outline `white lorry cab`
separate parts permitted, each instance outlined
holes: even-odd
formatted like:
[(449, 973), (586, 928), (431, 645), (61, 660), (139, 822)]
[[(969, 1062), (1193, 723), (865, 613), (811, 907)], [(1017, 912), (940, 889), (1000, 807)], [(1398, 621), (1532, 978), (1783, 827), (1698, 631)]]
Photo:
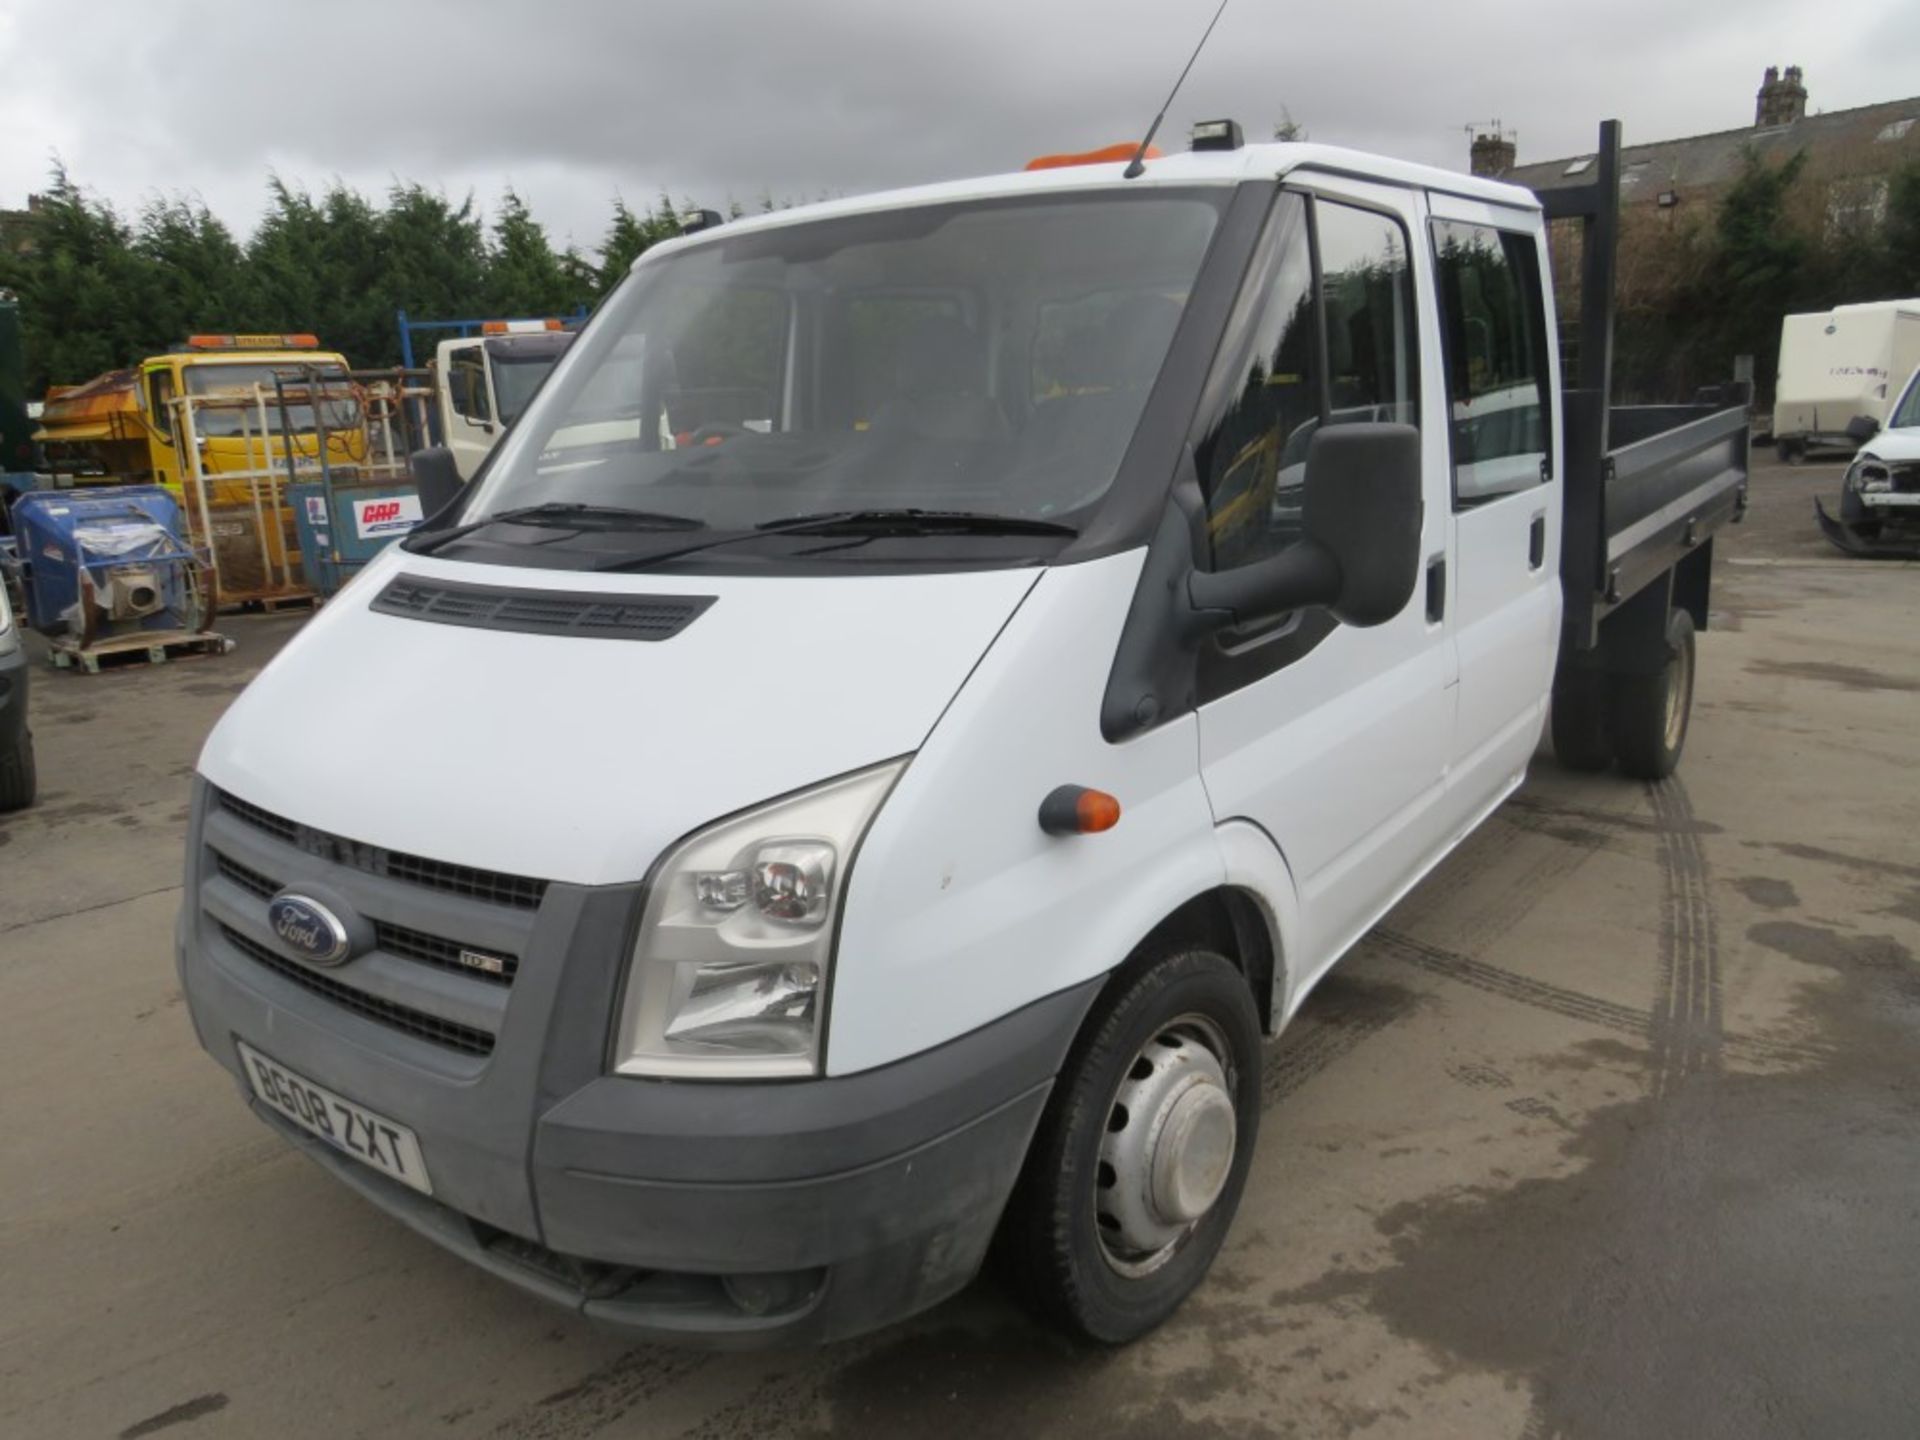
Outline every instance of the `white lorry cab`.
[(516, 420), (575, 336), (559, 321), (487, 321), (482, 333), (439, 341), (434, 359), (435, 411), (439, 432), (462, 479), (472, 478), (507, 428)]
[[(631, 1332), (719, 1343), (823, 1341), (913, 1314), (967, 1284), (996, 1240), (1032, 1303), (1071, 1332), (1120, 1343), (1158, 1324), (1201, 1280), (1234, 1219), (1260, 1127), (1262, 1051), (1340, 955), (1520, 783), (1548, 716), (1571, 764), (1658, 777), (1680, 756), (1715, 530), (1745, 495), (1743, 412), (1607, 411), (1604, 367), (1563, 399), (1539, 201), (1513, 187), (1312, 144), (1244, 145), (1216, 126), (1210, 148), (1146, 162), (1063, 167), (826, 203), (730, 223), (654, 247), (589, 322), (473, 484), (460, 486), (443, 451), (417, 460), (430, 518), (320, 612), (222, 717), (200, 759), (177, 945), (196, 1032), (261, 1118), (377, 1206), (526, 1291)], [(1613, 172), (1554, 204), (1590, 203), (1589, 321), (1609, 315)]]

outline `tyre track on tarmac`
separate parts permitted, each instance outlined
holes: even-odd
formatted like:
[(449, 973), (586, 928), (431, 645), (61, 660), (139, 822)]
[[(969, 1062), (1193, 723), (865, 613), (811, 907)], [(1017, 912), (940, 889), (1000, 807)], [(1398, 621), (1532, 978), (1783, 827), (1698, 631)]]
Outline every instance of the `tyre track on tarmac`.
[(1724, 1041), (1722, 1017), (1722, 980), (1717, 921), (1709, 889), (1707, 865), (1689, 795), (1676, 775), (1647, 787), (1658, 825), (1658, 850), (1663, 882), (1663, 901), (1658, 989), (1649, 1022), (1655, 1095), (1667, 1094), (1690, 1077), (1718, 1073)]

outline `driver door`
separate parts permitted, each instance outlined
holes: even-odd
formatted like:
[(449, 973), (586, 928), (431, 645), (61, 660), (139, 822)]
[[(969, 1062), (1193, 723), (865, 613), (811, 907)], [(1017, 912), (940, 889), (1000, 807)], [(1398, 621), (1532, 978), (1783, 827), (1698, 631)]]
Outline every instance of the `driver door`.
[(442, 374), (440, 388), (443, 432), (462, 480), (471, 479), (495, 443), (499, 428), (482, 339), (442, 342), (437, 358)]
[(1199, 724), (1202, 772), (1217, 821), (1251, 819), (1279, 845), (1297, 885), (1304, 953), (1287, 957), (1290, 1005), (1443, 850), (1453, 830), (1445, 781), (1456, 708), (1458, 669), (1446, 603), (1451, 539), (1445, 430), (1426, 422), (1421, 392), (1438, 365), (1437, 339), (1419, 297), (1430, 283), (1420, 197), (1386, 187), (1316, 181), (1310, 191), (1291, 187), (1280, 194), (1203, 401), (1203, 429), (1195, 454), (1206, 502), (1213, 569), (1227, 569), (1268, 558), (1299, 539), (1306, 442), (1321, 425), (1375, 421), (1410, 423), (1422, 429), (1424, 579), (1400, 615), (1370, 629), (1339, 625), (1324, 611), (1300, 612), (1254, 631), (1226, 632), (1206, 642), (1201, 656)]

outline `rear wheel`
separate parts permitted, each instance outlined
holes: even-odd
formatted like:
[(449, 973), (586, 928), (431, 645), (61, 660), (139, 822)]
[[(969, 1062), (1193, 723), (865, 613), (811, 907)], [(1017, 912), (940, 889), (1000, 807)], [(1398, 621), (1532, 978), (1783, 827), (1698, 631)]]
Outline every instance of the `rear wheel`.
[(1218, 953), (1189, 949), (1131, 965), (1117, 974), (1084, 1026), (1058, 1079), (1006, 1217), (1001, 1239), (1011, 1278), (1033, 1308), (1060, 1327), (1104, 1344), (1132, 1341), (1164, 1321), (1200, 1282), (1222, 1244), (1244, 1186), (1259, 1122), (1260, 1028), (1248, 981)]
[(1556, 758), (1563, 767), (1578, 772), (1605, 771), (1615, 758), (1609, 730), (1608, 676), (1602, 670), (1567, 667), (1555, 676), (1550, 705), (1551, 737)]
[(37, 780), (31, 734), (23, 728), (12, 745), (0, 750), (0, 812), (22, 809), (32, 804), (35, 797)]
[(1689, 726), (1695, 667), (1695, 632), (1690, 614), (1677, 609), (1669, 615), (1666, 634), (1666, 661), (1658, 671), (1645, 674), (1622, 674), (1613, 678), (1610, 720), (1614, 750), (1624, 774), (1651, 782), (1669, 776), (1678, 764)]

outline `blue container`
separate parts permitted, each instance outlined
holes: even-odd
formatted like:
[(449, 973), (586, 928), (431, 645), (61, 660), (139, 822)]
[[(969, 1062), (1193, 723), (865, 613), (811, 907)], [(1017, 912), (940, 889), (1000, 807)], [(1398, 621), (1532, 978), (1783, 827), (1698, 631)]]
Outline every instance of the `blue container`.
[[(94, 636), (149, 630), (176, 630), (194, 625), (198, 599), (194, 587), (196, 558), (183, 540), (183, 516), (178, 500), (163, 487), (142, 485), (33, 491), (14, 501), (11, 516), (29, 624), (45, 633), (84, 633), (91, 618)], [(95, 613), (90, 617), (82, 612), (82, 574), (90, 580)]]
[(406, 481), (299, 481), (287, 487), (288, 502), (294, 507), (305, 575), (310, 586), (321, 596), (331, 596), (388, 545), (409, 532), (422, 516), (416, 488)]

